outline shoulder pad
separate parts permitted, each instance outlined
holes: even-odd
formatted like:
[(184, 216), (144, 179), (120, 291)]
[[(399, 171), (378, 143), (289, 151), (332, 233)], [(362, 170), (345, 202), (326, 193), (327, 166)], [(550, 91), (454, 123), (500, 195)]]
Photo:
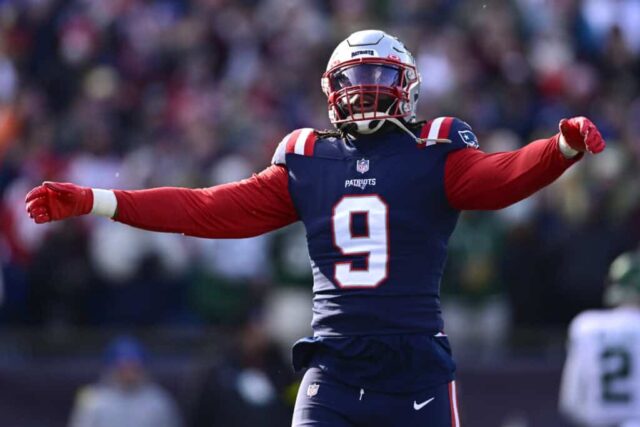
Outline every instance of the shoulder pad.
[(302, 128), (294, 131), (284, 137), (277, 147), (272, 160), (272, 164), (286, 165), (286, 154), (294, 154), (306, 156), (313, 156), (314, 148), (317, 137), (314, 129), (310, 128)]
[(76, 394), (76, 404), (83, 407), (89, 406), (94, 404), (99, 394), (99, 390), (95, 386), (91, 385), (85, 385), (80, 388)]
[(433, 145), (439, 140), (450, 140), (453, 148), (464, 148), (468, 147), (475, 148), (479, 148), (478, 140), (471, 128), (466, 122), (454, 117), (439, 117), (426, 123), (423, 127), (420, 134), (420, 138), (425, 138), (428, 140), (426, 145)]
[(597, 330), (603, 325), (602, 310), (587, 310), (580, 313), (572, 320), (569, 326), (569, 339), (577, 339), (587, 334), (592, 333)]

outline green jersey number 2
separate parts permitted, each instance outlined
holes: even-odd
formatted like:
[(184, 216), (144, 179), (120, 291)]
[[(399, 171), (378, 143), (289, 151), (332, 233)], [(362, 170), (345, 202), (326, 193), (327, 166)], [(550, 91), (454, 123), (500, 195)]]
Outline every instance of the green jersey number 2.
[(600, 356), (600, 360), (602, 369), (601, 372), (602, 398), (604, 402), (611, 403), (624, 403), (629, 402), (632, 398), (632, 394), (629, 388), (632, 385), (627, 383), (632, 373), (632, 355), (627, 348), (619, 346), (605, 347)]

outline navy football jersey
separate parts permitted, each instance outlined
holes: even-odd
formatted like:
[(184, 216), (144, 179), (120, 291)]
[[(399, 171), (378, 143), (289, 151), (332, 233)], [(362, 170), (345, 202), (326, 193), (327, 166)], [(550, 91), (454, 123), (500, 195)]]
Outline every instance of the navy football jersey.
[(421, 147), (407, 134), (399, 130), (359, 137), (354, 140), (329, 137), (320, 139), (312, 129), (300, 129), (285, 137), (274, 157), (274, 163), (285, 164), (289, 175), (289, 192), (298, 213), (305, 226), (314, 280), (313, 321), (314, 337), (303, 339), (294, 346), (294, 364), (297, 368), (314, 365), (334, 371), (347, 381), (371, 387), (405, 389), (418, 388), (452, 379), (454, 367), (446, 340), (440, 311), (439, 288), (447, 253), (447, 243), (459, 215), (447, 202), (444, 186), (445, 157), (452, 151), (470, 147), (477, 148), (477, 139), (466, 122), (453, 118), (439, 118), (425, 124), (419, 136), (430, 139), (451, 140)]

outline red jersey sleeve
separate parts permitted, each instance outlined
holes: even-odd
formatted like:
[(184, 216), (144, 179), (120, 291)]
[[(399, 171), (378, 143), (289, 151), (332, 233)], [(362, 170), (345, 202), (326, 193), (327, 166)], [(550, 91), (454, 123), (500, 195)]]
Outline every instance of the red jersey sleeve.
[(298, 220), (298, 215), (294, 207), (288, 191), (288, 173), (284, 166), (272, 165), (261, 172), (241, 181), (203, 189), (194, 189), (167, 187), (133, 191), (115, 190), (117, 201), (117, 210), (114, 220), (139, 228), (156, 231), (182, 233), (187, 235), (211, 238), (239, 238), (256, 236), (292, 223)]
[(459, 210), (494, 210), (504, 208), (529, 196), (557, 179), (563, 172), (580, 159), (582, 155), (567, 160), (561, 153), (558, 146), (558, 134), (550, 138), (537, 140), (516, 151), (489, 154), (473, 149), (461, 149), (448, 155), (445, 166), (445, 189), (447, 198), (452, 207)]

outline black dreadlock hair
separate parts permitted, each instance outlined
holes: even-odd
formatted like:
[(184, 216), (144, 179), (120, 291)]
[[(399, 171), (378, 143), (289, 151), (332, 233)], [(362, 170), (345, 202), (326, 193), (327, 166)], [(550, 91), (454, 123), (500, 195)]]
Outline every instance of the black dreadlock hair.
[[(333, 129), (313, 130), (317, 138), (331, 138), (348, 139), (350, 134), (354, 135), (348, 131), (348, 126), (344, 126), (337, 129)], [(417, 122), (408, 123), (404, 122), (408, 129), (415, 132), (421, 129), (427, 122), (426, 120), (415, 121)], [(390, 122), (386, 122), (383, 126), (378, 132), (387, 132), (393, 129), (397, 129), (397, 126)]]

